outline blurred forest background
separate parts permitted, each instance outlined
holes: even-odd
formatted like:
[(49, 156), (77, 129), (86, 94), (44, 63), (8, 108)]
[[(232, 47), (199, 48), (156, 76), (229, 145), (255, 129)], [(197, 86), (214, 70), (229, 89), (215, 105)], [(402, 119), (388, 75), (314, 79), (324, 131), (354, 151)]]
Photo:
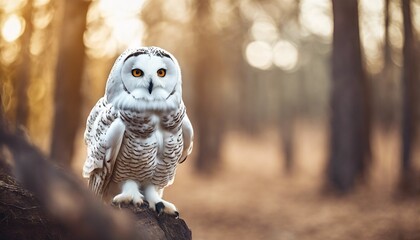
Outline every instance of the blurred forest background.
[(83, 140), (85, 121), (90, 110), (103, 94), (108, 74), (117, 56), (128, 47), (154, 45), (167, 49), (177, 57), (182, 69), (184, 97), (196, 134), (193, 156), (179, 168), (175, 184), (167, 190), (165, 196), (173, 201), (192, 230), (195, 239), (420, 239), (420, 77), (419, 66), (420, 0), (260, 0), (94, 0), (0, 0), (0, 87), (1, 109), (16, 129), (25, 129), (31, 140), (50, 158), (80, 175), (86, 152)]

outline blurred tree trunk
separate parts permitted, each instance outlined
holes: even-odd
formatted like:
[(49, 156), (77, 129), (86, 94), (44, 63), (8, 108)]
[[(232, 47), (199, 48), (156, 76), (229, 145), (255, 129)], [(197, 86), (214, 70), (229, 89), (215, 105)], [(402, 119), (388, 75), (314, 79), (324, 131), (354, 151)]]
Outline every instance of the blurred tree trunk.
[(390, 37), (390, 33), (389, 29), (391, 20), (390, 9), (390, 0), (384, 0), (384, 48), (384, 69), (386, 72), (387, 67), (388, 67), (392, 64), (391, 53)]
[(51, 158), (59, 160), (60, 164), (67, 166), (70, 165), (74, 150), (74, 141), (79, 126), (78, 125), (80, 119), (82, 98), (81, 93), (81, 87), (84, 63), (84, 49), (83, 36), (86, 26), (86, 16), (90, 1), (80, 0), (64, 0), (64, 13), (59, 40), (59, 50), (56, 71), (54, 108), (55, 108), (52, 137), (51, 152)]
[(402, 0), (402, 7), (404, 31), (403, 58), (402, 81), (402, 91), (403, 89), (402, 98), (402, 139), (401, 180), (403, 191), (410, 191), (417, 184), (413, 179), (412, 158), (416, 136), (418, 121), (416, 114), (416, 106), (419, 100), (419, 87), (420, 87), (418, 71), (417, 53), (416, 44), (417, 44), (413, 30), (412, 16), (411, 11), (411, 0)]
[(332, 108), (331, 121), (330, 153), (328, 167), (328, 184), (335, 190), (344, 193), (350, 191), (355, 185), (357, 179), (363, 176), (369, 156), (369, 125), (367, 85), (362, 64), (359, 30), (358, 11), (358, 0), (343, 1), (339, 0), (332, 0), (334, 24), (332, 60), (332, 87), (331, 104)]
[(392, 62), (391, 55), (390, 36), (389, 26), (390, 26), (391, 19), (389, 5), (390, 7), (390, 0), (384, 0), (384, 50), (384, 69), (382, 70), (386, 71), (388, 66), (390, 66)]
[(251, 131), (252, 127), (248, 122), (250, 118), (248, 113), (250, 109), (254, 107), (251, 103), (253, 99), (249, 97), (250, 93), (252, 79), (250, 68), (249, 68), (243, 55), (243, 48), (242, 44), (237, 44), (244, 42), (246, 37), (247, 31), (250, 27), (246, 20), (245, 21), (241, 15), (240, 0), (230, 0), (229, 4), (231, 7), (231, 18), (229, 26), (222, 30), (220, 34), (226, 36), (222, 39), (224, 46), (222, 47), (229, 50), (228, 54), (224, 53), (224, 57), (228, 63), (232, 63), (229, 68), (226, 69), (230, 81), (228, 82), (230, 91), (234, 91), (237, 93), (226, 96), (226, 101), (230, 103), (228, 107), (232, 110), (226, 113), (229, 117), (229, 127), (232, 127), (236, 130), (246, 130)]
[(25, 21), (25, 28), (23, 33), (21, 39), (22, 52), (20, 61), (17, 67), (16, 79), (15, 83), (16, 93), (16, 99), (17, 103), (16, 110), (16, 126), (22, 126), (27, 127), (29, 111), (28, 102), (28, 96), (27, 92), (29, 83), (30, 85), (31, 71), (30, 42), (33, 28), (32, 21), (32, 1), (28, 1), (25, 6), (23, 13), (23, 17)]
[(396, 86), (394, 86), (395, 82), (393, 79), (393, 66), (391, 56), (390, 33), (389, 28), (391, 19), (389, 7), (390, 3), (390, 0), (384, 0), (384, 34), (383, 57), (383, 66), (380, 77), (381, 79), (378, 88), (379, 99), (378, 99), (380, 122), (384, 125), (384, 129), (388, 130), (391, 124), (395, 123), (395, 95), (394, 97)]
[(220, 53), (220, 45), (218, 41), (219, 37), (216, 33), (213, 24), (210, 0), (196, 0), (194, 3), (195, 14), (193, 18), (192, 25), (195, 32), (195, 59), (194, 72), (195, 106), (196, 120), (195, 127), (198, 132), (198, 152), (196, 164), (196, 168), (199, 172), (206, 173), (210, 173), (217, 167), (220, 162), (220, 152), (224, 123), (222, 117), (224, 107), (223, 105), (223, 84), (222, 80), (225, 75), (223, 60)]
[[(293, 100), (287, 99), (288, 91), (294, 92), (301, 97), (299, 97), (301, 102), (307, 102), (305, 94), (301, 94), (305, 92), (305, 85), (302, 79), (293, 79), (296, 77), (290, 76), (285, 77), (279, 81), (281, 86), (280, 91), (281, 96), (280, 109), (280, 119), (281, 132), (280, 136), (282, 140), (282, 144), (281, 148), (283, 152), (284, 160), (284, 168), (286, 173), (291, 174), (293, 170), (295, 154), (294, 156), (294, 141), (295, 133), (294, 129), (297, 116), (297, 104), (293, 104)], [(290, 21), (294, 22), (300, 31), (300, 24), (299, 20), (300, 12), (301, 0), (296, 0), (293, 5), (293, 9), (291, 13), (291, 19)], [(293, 78), (291, 82), (296, 82), (300, 85), (296, 89), (298, 91), (292, 91), (295, 89), (287, 89), (290, 88), (290, 79), (285, 78)]]
[[(284, 161), (284, 168), (286, 173), (292, 173), (293, 169), (294, 161), (294, 122), (295, 122), (293, 110), (291, 109), (285, 109), (281, 112), (283, 112), (283, 118), (280, 119), (281, 133), (280, 135), (282, 140), (282, 144), (281, 148), (283, 153)], [(287, 108), (289, 107), (284, 107)]]

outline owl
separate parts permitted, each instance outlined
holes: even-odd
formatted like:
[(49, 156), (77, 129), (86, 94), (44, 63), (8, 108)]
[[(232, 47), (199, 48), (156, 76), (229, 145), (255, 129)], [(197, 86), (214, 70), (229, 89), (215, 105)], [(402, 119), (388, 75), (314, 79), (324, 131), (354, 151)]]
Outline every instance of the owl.
[(174, 56), (167, 51), (157, 47), (145, 47), (137, 49), (128, 49), (119, 56), (113, 65), (106, 84), (105, 94), (96, 104), (88, 116), (84, 136), (87, 147), (87, 158), (83, 167), (83, 176), (88, 179), (90, 189), (105, 201), (117, 204), (128, 203), (140, 205), (145, 201), (159, 214), (165, 213), (178, 216), (176, 205), (162, 199), (164, 189), (173, 183), (178, 164), (184, 162), (193, 149), (193, 129), (190, 121), (186, 113), (186, 108), (182, 99), (182, 86), (181, 71), (178, 63)]

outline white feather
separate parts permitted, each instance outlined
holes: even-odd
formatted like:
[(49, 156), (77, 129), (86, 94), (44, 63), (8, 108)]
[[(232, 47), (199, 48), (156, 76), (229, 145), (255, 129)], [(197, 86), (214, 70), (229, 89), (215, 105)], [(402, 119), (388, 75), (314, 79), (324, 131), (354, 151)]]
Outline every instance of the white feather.
[(108, 130), (106, 134), (104, 139), (106, 148), (106, 156), (105, 160), (108, 162), (109, 161), (115, 161), (115, 160), (120, 149), (120, 148), (124, 134), (125, 129), (125, 125), (124, 124), (120, 118), (117, 118), (111, 125)]

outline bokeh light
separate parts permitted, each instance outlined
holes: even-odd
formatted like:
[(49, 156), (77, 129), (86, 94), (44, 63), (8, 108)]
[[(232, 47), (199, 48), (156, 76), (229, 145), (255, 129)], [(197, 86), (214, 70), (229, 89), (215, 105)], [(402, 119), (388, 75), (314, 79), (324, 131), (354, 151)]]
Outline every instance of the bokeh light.
[(327, 0), (302, 0), (300, 5), (301, 9), (301, 13), (299, 16), (299, 22), (305, 29), (311, 33), (329, 40), (331, 39), (333, 28), (332, 16), (331, 11), (331, 1)]
[(264, 70), (268, 69), (272, 66), (273, 62), (272, 54), (272, 50), (271, 46), (267, 43), (262, 41), (256, 41), (249, 43), (246, 48), (246, 58), (249, 64), (254, 67), (257, 68)]
[(4, 50), (0, 51), (0, 59), (1, 63), (7, 66), (12, 64), (12, 63), (16, 61), (17, 57), (18, 57), (21, 50), (21, 46), (15, 42), (13, 42), (9, 44), (8, 43), (8, 47), (3, 49)]
[(264, 41), (268, 42), (272, 42), (278, 39), (279, 35), (277, 27), (275, 25), (272, 20), (265, 18), (263, 19), (259, 19), (255, 21), (254, 22), (251, 28), (251, 33), (252, 37), (256, 40)]
[(281, 69), (287, 71), (293, 70), (296, 66), (298, 62), (298, 51), (295, 45), (294, 46), (291, 42), (284, 40), (279, 40), (275, 45), (273, 49), (274, 53), (274, 55), (273, 60), (275, 65)]
[(373, 73), (377, 73), (382, 70), (383, 65), (382, 44), (384, 37), (384, 28), (380, 26), (382, 26), (384, 22), (384, 1), (380, 0), (364, 0), (360, 2), (360, 9), (361, 9), (359, 18), (360, 20), (360, 37), (366, 59), (366, 63), (368, 64), (368, 70)]
[(23, 19), (19, 16), (15, 14), (13, 14), (8, 17), (7, 18), (3, 24), (1, 32), (2, 33), (2, 37), (8, 42), (12, 42), (14, 41), (21, 36), (24, 30), (25, 23)]
[(121, 2), (110, 0), (102, 0), (93, 2), (87, 16), (87, 29), (84, 38), (85, 45), (87, 46), (87, 53), (89, 57), (98, 58), (107, 57), (111, 57), (129, 47), (135, 47), (140, 45), (144, 30), (143, 24), (139, 17), (139, 15), (144, 4), (144, 1), (133, 0), (125, 1), (123, 5)]

